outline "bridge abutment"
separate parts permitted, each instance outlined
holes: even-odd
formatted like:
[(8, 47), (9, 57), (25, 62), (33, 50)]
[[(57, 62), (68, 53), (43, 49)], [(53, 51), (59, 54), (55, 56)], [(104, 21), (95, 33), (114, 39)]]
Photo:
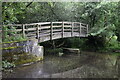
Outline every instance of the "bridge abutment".
[(39, 46), (38, 44), (38, 40), (37, 39), (34, 39), (30, 40), (18, 42), (3, 43), (2, 46), (3, 46), (2, 49), (2, 56), (3, 60), (7, 60), (9, 62), (15, 63), (17, 65), (26, 65), (24, 64), (29, 65), (27, 64), (32, 63), (38, 61), (43, 60), (44, 49), (43, 46)]

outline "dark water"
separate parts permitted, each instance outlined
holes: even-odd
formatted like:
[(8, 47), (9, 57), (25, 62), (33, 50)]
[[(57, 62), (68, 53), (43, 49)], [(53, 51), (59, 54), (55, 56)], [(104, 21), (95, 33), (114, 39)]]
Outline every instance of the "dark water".
[(66, 78), (64, 77), (75, 78), (117, 78), (118, 76), (118, 68), (116, 63), (117, 61), (117, 57), (115, 56), (110, 55), (106, 54), (100, 54), (89, 52), (84, 52), (80, 55), (76, 54), (72, 54), (60, 57), (55, 55), (51, 55), (45, 56), (43, 61), (33, 64), (29, 66), (19, 67), (12, 70), (14, 71), (10, 72), (3, 72), (3, 77), (6, 78), (56, 78), (61, 77)]

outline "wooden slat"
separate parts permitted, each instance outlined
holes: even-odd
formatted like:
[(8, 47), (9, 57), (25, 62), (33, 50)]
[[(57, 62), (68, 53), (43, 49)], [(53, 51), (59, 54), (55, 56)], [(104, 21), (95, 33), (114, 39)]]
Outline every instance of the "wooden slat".
[(41, 26), (40, 30), (41, 29), (49, 29), (51, 27), (49, 26)]
[(71, 29), (64, 29), (64, 31), (71, 31)]
[(18, 32), (22, 31), (22, 29), (17, 29), (14, 31)]
[(58, 32), (62, 31), (62, 29), (53, 29), (53, 32)]
[(50, 24), (50, 22), (39, 22), (41, 23), (36, 23), (24, 24), (27, 25), (38, 25), (36, 24), (41, 25)]
[(69, 25), (64, 25), (64, 27), (65, 27), (69, 28), (73, 26)]
[(71, 24), (71, 22), (64, 22), (64, 24)]

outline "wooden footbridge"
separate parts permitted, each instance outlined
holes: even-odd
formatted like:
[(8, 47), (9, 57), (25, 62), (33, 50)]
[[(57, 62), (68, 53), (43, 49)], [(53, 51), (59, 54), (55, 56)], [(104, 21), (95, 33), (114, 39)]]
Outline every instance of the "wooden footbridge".
[[(77, 22), (42, 22), (38, 23), (24, 24), (5, 25), (2, 26), (8, 26), (12, 27), (13, 26), (17, 28), (15, 30), (11, 29), (10, 28), (9, 32), (14, 32), (18, 34), (22, 34), (24, 36), (22, 37), (27, 37), (31, 39), (32, 38), (37, 38), (39, 42), (42, 42), (52, 40), (61, 38), (74, 37), (87, 37), (88, 29), (88, 25), (83, 23)], [(5, 31), (6, 30), (3, 30), (3, 35)]]

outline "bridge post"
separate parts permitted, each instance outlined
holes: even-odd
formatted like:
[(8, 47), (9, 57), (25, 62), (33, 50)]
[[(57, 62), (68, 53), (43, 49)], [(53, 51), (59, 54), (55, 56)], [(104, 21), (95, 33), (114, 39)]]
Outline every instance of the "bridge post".
[(73, 32), (74, 26), (74, 22), (72, 22), (71, 31), (71, 37), (73, 37)]
[(38, 40), (39, 38), (39, 25), (37, 23), (36, 33), (37, 35), (36, 36)]
[(22, 30), (23, 38), (25, 38), (25, 26), (26, 25), (22, 24)]
[(79, 36), (81, 36), (81, 24), (80, 22), (79, 31)]
[(53, 30), (53, 23), (51, 21), (50, 32), (50, 40), (52, 40)]
[(64, 36), (64, 22), (62, 22), (62, 39)]
[(87, 25), (87, 35), (88, 33), (88, 23)]

